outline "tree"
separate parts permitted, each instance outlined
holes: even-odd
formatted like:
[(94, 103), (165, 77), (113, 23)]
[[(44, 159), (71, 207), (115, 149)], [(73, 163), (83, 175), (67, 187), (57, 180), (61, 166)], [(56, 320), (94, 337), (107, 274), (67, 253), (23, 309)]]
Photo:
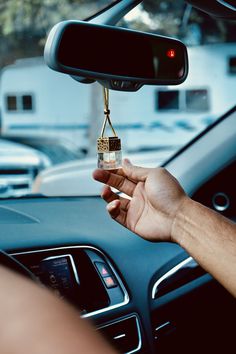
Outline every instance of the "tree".
[(0, 33), (1, 37), (0, 46), (0, 67), (2, 67), (13, 62), (18, 58), (31, 57), (43, 55), (43, 50), (46, 38), (49, 31), (53, 26), (55, 24), (63, 20), (70, 19), (83, 19), (96, 12), (101, 5), (101, 1), (69, 0), (9, 0), (7, 1), (0, 1)]

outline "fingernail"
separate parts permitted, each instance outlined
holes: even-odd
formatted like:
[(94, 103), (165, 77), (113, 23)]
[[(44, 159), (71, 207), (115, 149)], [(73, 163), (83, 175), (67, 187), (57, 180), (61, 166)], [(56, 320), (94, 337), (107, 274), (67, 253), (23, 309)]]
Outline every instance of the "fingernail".
[(108, 207), (111, 211), (111, 209), (115, 209), (116, 207), (116, 201), (113, 201), (108, 204)]

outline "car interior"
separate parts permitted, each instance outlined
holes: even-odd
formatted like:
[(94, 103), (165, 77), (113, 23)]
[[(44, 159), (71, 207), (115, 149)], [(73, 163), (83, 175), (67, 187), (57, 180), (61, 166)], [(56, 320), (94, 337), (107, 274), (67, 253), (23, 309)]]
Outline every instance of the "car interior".
[[(17, 198), (2, 198), (0, 202), (0, 263), (35, 280), (35, 277), (77, 308), (83, 319), (89, 318), (99, 331), (122, 353), (207, 353), (234, 353), (235, 339), (235, 327), (234, 322), (236, 313), (235, 298), (225, 289), (177, 244), (164, 242), (154, 243), (142, 239), (113, 221), (106, 212), (104, 201), (98, 196), (57, 196), (49, 197), (37, 194), (31, 194)], [(234, 186), (236, 173), (236, 106), (233, 106), (161, 165), (175, 176), (190, 197), (232, 220), (236, 222), (236, 194)], [(74, 43), (76, 34), (64, 31), (77, 22), (60, 22), (45, 48), (45, 61), (53, 69), (74, 77), (82, 85), (87, 81), (97, 80), (111, 89), (129, 91), (136, 91), (143, 85), (160, 85), (160, 80), (167, 80), (161, 84), (173, 85), (182, 82), (187, 74), (187, 61), (182, 43), (176, 44), (182, 55), (181, 62), (185, 70), (173, 68), (172, 78), (164, 72), (164, 76), (137, 80), (138, 76), (135, 72), (135, 80), (122, 70), (111, 75), (112, 67), (106, 73), (101, 69), (92, 67), (92, 60), (89, 68), (75, 68), (79, 59), (72, 58), (73, 48), (64, 44), (63, 55), (56, 56), (61, 51), (55, 46), (61, 44), (62, 33), (68, 35), (66, 44)], [(84, 21), (79, 29), (93, 28), (95, 32), (102, 36), (107, 35), (101, 31), (107, 26), (111, 30), (110, 36), (122, 36), (124, 32), (115, 25), (123, 16), (141, 1), (123, 1), (113, 3), (100, 12)], [(232, 22), (236, 20), (236, 2), (232, 0), (219, 1), (191, 0), (187, 2), (206, 14)], [(144, 37), (145, 46), (149, 37)], [(183, 73), (176, 77), (176, 71)], [(95, 74), (96, 69), (103, 74)], [(146, 75), (142, 72), (140, 78)]]

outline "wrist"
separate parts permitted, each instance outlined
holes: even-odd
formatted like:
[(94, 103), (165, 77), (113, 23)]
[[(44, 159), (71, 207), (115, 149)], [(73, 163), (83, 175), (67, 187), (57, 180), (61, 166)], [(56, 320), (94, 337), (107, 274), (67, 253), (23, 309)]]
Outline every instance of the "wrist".
[(191, 198), (186, 195), (185, 195), (182, 200), (178, 208), (173, 221), (171, 231), (171, 241), (177, 243), (181, 246), (183, 246), (183, 242), (185, 233), (185, 224), (187, 223), (188, 217), (189, 214), (193, 207), (194, 202)]

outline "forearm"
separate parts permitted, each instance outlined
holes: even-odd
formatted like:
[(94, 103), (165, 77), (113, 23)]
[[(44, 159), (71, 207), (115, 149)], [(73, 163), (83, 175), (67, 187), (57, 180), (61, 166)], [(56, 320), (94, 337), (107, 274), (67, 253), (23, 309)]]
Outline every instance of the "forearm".
[(46, 289), (41, 288), (32, 282), (19, 276), (8, 270), (0, 267), (1, 288), (0, 297), (0, 310), (1, 314), (0, 325), (0, 354), (4, 353), (21, 354), (49, 354), (53, 353), (62, 354), (92, 353), (109, 354), (115, 354), (115, 352), (87, 321), (80, 319), (79, 312), (69, 305), (57, 298)]
[(178, 212), (172, 227), (172, 239), (183, 247), (203, 268), (211, 274), (230, 292), (236, 297), (236, 225), (222, 216), (208, 208), (186, 197)]

